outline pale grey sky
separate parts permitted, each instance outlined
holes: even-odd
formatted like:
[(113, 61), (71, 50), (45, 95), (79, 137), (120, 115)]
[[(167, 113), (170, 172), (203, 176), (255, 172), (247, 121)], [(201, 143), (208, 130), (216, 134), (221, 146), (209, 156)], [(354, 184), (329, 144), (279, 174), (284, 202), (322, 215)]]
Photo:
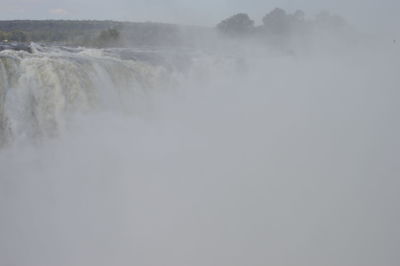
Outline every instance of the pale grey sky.
[(0, 12), (0, 20), (17, 19), (104, 19), (138, 21), (151, 21), (179, 23), (201, 25), (214, 25), (224, 18), (238, 12), (247, 12), (258, 24), (262, 16), (275, 7), (282, 7), (290, 11), (302, 9), (309, 15), (313, 15), (322, 10), (328, 10), (343, 15), (353, 24), (365, 30), (374, 31), (378, 30), (385, 31), (395, 31), (399, 24), (398, 12), (400, 11), (400, 0), (394, 0), (200, 0), (111, 0), (107, 1), (101, 0), (0, 0), (1, 7)]

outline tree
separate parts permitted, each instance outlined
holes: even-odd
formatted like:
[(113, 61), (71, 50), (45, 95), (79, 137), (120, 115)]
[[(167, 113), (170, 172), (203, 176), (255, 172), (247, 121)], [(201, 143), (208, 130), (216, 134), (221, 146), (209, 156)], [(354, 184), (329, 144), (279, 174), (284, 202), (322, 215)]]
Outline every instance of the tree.
[(246, 35), (252, 32), (254, 28), (254, 21), (250, 19), (248, 15), (244, 13), (239, 13), (224, 20), (217, 25), (217, 27), (218, 31), (229, 36), (241, 36)]
[(293, 18), (294, 17), (296, 21), (304, 21), (305, 19), (305, 12), (301, 10), (295, 10), (297, 11), (293, 14)]
[(118, 40), (120, 36), (120, 35), (119, 31), (113, 28), (114, 29), (103, 30), (100, 34), (99, 39), (106, 40), (104, 41), (113, 40)]
[(118, 43), (120, 39), (120, 32), (116, 29), (112, 28), (112, 29), (105, 30), (101, 31), (101, 32), (97, 39), (97, 46), (105, 47), (106, 46), (110, 46), (114, 45)]
[(0, 42), (6, 40), (8, 40), (8, 33), (0, 31)]
[(264, 27), (269, 31), (276, 34), (284, 33), (289, 29), (290, 23), (288, 16), (285, 10), (284, 10), (280, 8), (276, 8), (268, 14), (264, 16), (263, 21)]
[(13, 31), (9, 33), (9, 40), (14, 41), (21, 42), (25, 42), (27, 41), (27, 37), (25, 33), (21, 31)]

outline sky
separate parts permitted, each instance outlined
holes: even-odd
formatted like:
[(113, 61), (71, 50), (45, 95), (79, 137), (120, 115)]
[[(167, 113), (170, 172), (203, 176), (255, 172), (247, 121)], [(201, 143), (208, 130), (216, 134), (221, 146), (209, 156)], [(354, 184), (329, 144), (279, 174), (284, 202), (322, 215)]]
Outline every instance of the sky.
[(222, 19), (239, 12), (248, 13), (259, 24), (263, 15), (276, 7), (282, 7), (289, 11), (294, 11), (301, 8), (311, 17), (323, 9), (343, 16), (353, 25), (367, 32), (383, 31), (387, 32), (396, 31), (396, 25), (400, 25), (400, 20), (397, 14), (400, 9), (400, 1), (396, 0), (278, 0), (171, 0), (114, 0), (110, 1), (98, 0), (0, 0), (1, 7), (0, 12), (0, 20), (21, 19), (98, 19), (103, 20), (107, 19), (129, 21), (149, 21), (211, 26), (216, 24)]

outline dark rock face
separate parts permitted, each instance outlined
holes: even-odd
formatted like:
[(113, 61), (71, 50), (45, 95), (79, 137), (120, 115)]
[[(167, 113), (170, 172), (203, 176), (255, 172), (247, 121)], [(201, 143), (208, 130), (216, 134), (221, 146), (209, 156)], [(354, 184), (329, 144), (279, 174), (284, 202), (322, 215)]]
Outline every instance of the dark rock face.
[(29, 44), (13, 42), (12, 43), (0, 42), (0, 51), (7, 50), (24, 51), (31, 53), (32, 53), (32, 50)]

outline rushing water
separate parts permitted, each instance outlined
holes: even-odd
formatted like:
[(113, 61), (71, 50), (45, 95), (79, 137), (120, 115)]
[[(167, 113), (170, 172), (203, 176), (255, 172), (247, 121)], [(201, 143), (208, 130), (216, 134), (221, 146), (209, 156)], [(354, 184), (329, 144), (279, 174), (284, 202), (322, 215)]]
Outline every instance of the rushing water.
[(268, 265), (397, 266), (399, 261), (400, 230), (399, 179), (400, 168), (399, 83), (399, 52), (395, 49), (362, 49), (328, 53), (289, 54), (266, 52), (254, 47), (223, 54), (192, 51), (121, 49), (96, 49), (34, 46), (34, 53), (11, 51), (0, 51), (0, 265), (31, 266), (194, 265)]
[[(0, 54), (0, 138), (3, 143), (18, 138), (29, 138), (37, 136), (48, 136), (54, 134), (64, 126), (66, 116), (77, 112), (84, 113), (95, 111), (103, 111), (107, 109), (132, 110), (142, 102), (135, 100), (157, 89), (167, 89), (176, 81), (179, 65), (172, 61), (180, 59), (172, 56), (171, 61), (154, 52), (144, 52), (129, 50), (98, 50), (43, 47), (38, 46), (32, 55), (25, 52), (6, 51)], [(190, 60), (182, 57), (181, 61)]]

